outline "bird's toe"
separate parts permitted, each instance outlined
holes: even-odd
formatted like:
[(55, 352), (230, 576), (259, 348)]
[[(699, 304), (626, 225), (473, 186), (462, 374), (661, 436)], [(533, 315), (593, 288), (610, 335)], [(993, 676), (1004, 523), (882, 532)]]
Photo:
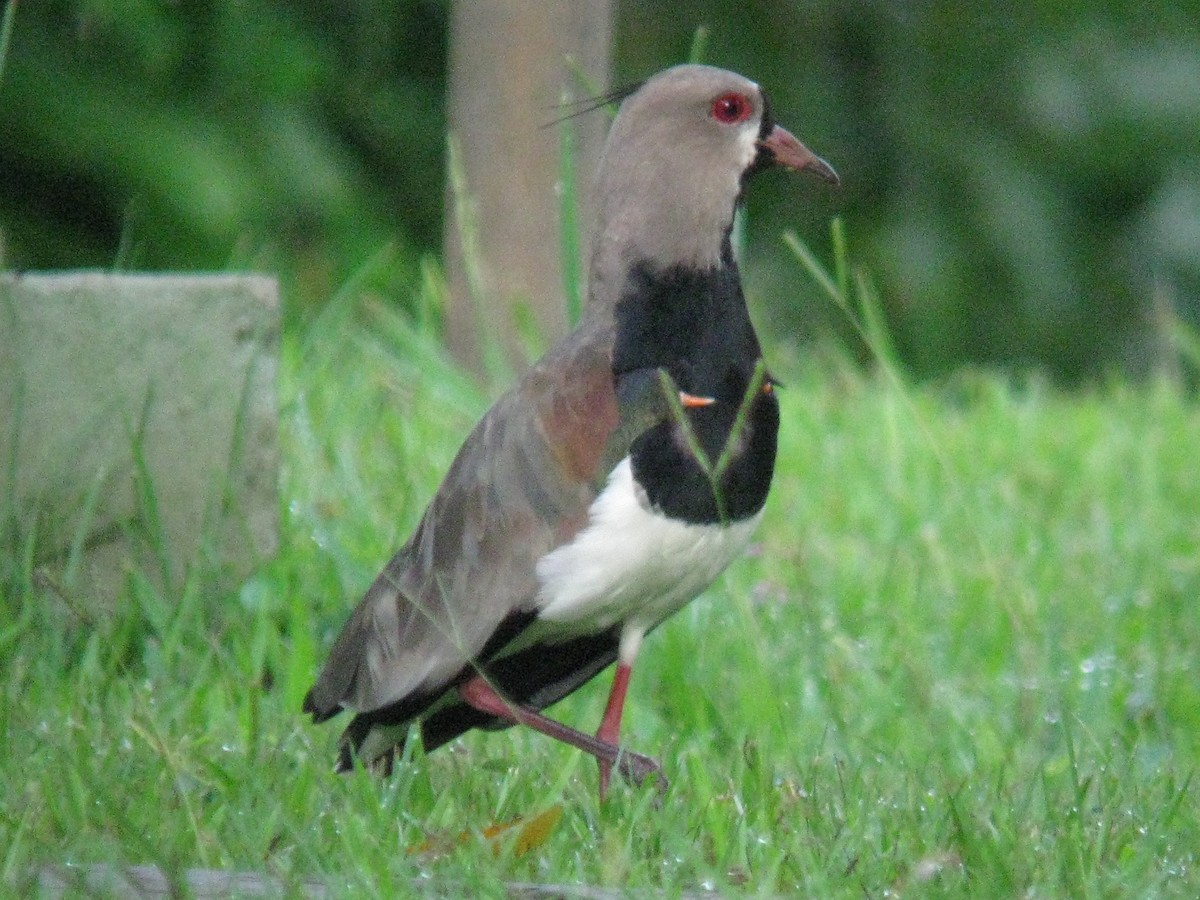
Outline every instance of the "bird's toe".
[(616, 769), (627, 781), (639, 787), (652, 778), (660, 795), (665, 794), (668, 787), (668, 781), (663, 773), (661, 762), (649, 756), (631, 751), (622, 750), (617, 758)]

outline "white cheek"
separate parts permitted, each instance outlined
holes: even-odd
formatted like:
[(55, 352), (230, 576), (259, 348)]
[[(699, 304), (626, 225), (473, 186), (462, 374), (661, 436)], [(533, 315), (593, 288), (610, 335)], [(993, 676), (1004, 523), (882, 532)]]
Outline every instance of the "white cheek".
[(739, 174), (751, 165), (758, 153), (758, 136), (759, 128), (758, 124), (744, 123), (741, 128), (738, 138), (739, 156), (740, 161)]
[(589, 524), (569, 543), (544, 556), (536, 566), (540, 587), (538, 598), (542, 620), (578, 623), (585, 630), (599, 630), (624, 621), (649, 628), (679, 609), (703, 590), (743, 551), (762, 514), (727, 525), (691, 524), (673, 520), (647, 507), (633, 478), (630, 460), (626, 458), (613, 470), (608, 483), (589, 511)]

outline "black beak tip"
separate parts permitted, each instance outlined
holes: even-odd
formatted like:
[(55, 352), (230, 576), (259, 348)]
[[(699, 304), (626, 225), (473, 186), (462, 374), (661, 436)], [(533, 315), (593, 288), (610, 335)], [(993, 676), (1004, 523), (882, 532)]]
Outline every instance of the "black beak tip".
[(812, 162), (805, 166), (803, 170), (813, 174), (832, 186), (840, 187), (841, 181), (835, 169), (823, 158), (814, 156)]

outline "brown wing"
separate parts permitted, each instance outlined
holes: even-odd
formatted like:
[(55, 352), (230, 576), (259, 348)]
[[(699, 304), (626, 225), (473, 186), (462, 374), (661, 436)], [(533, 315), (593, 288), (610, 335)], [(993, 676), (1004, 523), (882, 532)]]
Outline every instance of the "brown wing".
[(537, 559), (572, 537), (586, 522), (588, 509), (611, 466), (626, 450), (612, 445), (618, 419), (611, 367), (611, 329), (603, 323), (587, 324), (551, 352), (484, 416), (465, 442), (412, 538), (392, 559), (368, 591), (337, 640), (321, 675), (304, 705), (318, 722), (346, 707), (363, 713), (412, 699), (430, 703), (477, 657), (505, 622), (534, 611)]

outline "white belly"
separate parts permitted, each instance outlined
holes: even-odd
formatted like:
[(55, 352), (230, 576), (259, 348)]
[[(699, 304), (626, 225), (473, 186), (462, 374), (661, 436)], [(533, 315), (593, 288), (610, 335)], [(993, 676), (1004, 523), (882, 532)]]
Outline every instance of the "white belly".
[(550, 552), (538, 562), (540, 619), (551, 622), (579, 624), (581, 630), (601, 630), (623, 620), (646, 630), (669, 616), (706, 588), (744, 550), (762, 514), (724, 526), (692, 524), (672, 520), (650, 508), (643, 493), (636, 486), (628, 456), (613, 470), (606, 485), (589, 510), (589, 522), (572, 541)]

